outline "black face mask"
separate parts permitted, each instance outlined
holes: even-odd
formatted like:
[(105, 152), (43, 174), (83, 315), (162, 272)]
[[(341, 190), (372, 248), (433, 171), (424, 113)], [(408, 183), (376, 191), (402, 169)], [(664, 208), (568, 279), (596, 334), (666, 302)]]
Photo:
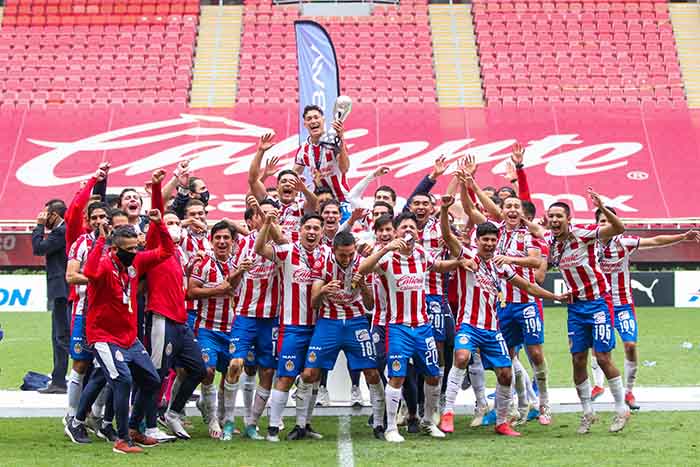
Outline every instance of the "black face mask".
[(136, 252), (130, 252), (126, 250), (119, 248), (116, 253), (116, 255), (120, 262), (127, 268), (131, 266), (136, 256)]
[(199, 193), (200, 199), (205, 205), (207, 205), (210, 197), (210, 195), (209, 191), (206, 191)]

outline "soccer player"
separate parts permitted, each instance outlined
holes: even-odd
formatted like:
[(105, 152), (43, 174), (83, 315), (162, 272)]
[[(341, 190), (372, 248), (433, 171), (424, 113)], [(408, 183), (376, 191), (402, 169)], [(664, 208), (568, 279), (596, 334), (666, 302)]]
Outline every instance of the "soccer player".
[(425, 377), (424, 389), (425, 407), (421, 427), (424, 433), (437, 438), (446, 437), (433, 422), (433, 417), (438, 407), (440, 394), (438, 353), (434, 335), (426, 311), (424, 280), (427, 271), (447, 272), (461, 266), (462, 262), (454, 260), (437, 261), (416, 242), (418, 238), (418, 224), (414, 213), (404, 212), (394, 219), (393, 224), (398, 237), (365, 259), (359, 267), (359, 273), (364, 275), (374, 272), (378, 275), (387, 298), (387, 327), (389, 382), (386, 388), (387, 408), (387, 427), (384, 439), (389, 442), (403, 442), (404, 438), (399, 434), (396, 419), (401, 397), (401, 387), (405, 379), (409, 358)]
[(305, 384), (313, 384), (320, 380), (321, 368), (330, 371), (334, 367), (339, 351), (343, 350), (347, 358), (350, 371), (363, 370), (369, 388), (373, 415), (373, 433), (379, 439), (383, 439), (383, 419), (385, 407), (384, 391), (378, 371), (372, 338), (367, 320), (364, 315), (366, 310), (374, 308), (374, 300), (372, 288), (358, 272), (360, 261), (354, 236), (348, 232), (340, 232), (334, 237), (332, 253), (326, 255), (314, 267), (312, 278), (313, 282), (311, 293), (312, 307), (319, 309), (319, 317), (309, 347), (302, 379)]
[(303, 111), (302, 117), (304, 121), (304, 126), (309, 134), (307, 140), (297, 151), (294, 163), (294, 170), (300, 177), (307, 168), (313, 171), (318, 171), (318, 177), (321, 185), (331, 189), (334, 198), (341, 202), (345, 201), (349, 190), (346, 178), (346, 174), (350, 167), (350, 162), (346, 145), (343, 139), (344, 135), (343, 121), (333, 121), (332, 125), (340, 142), (339, 148), (334, 148), (320, 144), (320, 140), (325, 131), (325, 121), (322, 108), (315, 105), (307, 105)]
[[(213, 247), (213, 255), (204, 257), (202, 261), (196, 264), (189, 279), (188, 294), (191, 298), (198, 299), (197, 317), (194, 325), (207, 373), (202, 381), (200, 398), (198, 406), (209, 429), (210, 438), (228, 441), (233, 436), (235, 400), (238, 387), (237, 377), (229, 369), (230, 357), (234, 348), (230, 334), (234, 318), (233, 311), (235, 282), (246, 269), (242, 267), (236, 268), (233, 262), (233, 245), (236, 232), (227, 221), (219, 221), (211, 228), (211, 240)], [(218, 394), (214, 382), (216, 370), (223, 374)], [(224, 423), (223, 431), (220, 422)]]
[[(277, 371), (278, 378), (270, 397), (270, 416), (267, 440), (273, 442), (279, 442), (279, 428), (290, 388), (303, 369), (317, 317), (311, 301), (312, 271), (317, 262), (321, 262), (325, 249), (319, 247), (323, 226), (323, 219), (315, 214), (306, 214), (301, 220), (300, 240), (281, 245), (268, 243), (272, 237), (270, 233), (276, 217), (276, 212), (268, 212), (264, 224), (256, 239), (254, 247), (256, 253), (275, 263), (281, 268), (282, 290), (280, 325), (277, 347), (278, 366)], [(308, 436), (317, 439), (323, 436), (314, 431), (309, 423), (318, 393), (318, 384), (308, 385), (301, 380), (297, 385), (296, 399), (297, 403), (296, 427), (287, 435), (287, 440), (299, 440)]]
[[(632, 235), (618, 235), (599, 245), (598, 255), (601, 268), (611, 287), (611, 292), (614, 310), (614, 324), (624, 344), (625, 356), (624, 368), (625, 382), (625, 401), (630, 409), (635, 410), (639, 409), (634, 396), (633, 391), (638, 369), (637, 339), (638, 333), (638, 327), (631, 286), (629, 266), (631, 255), (639, 249), (648, 249), (669, 246), (684, 241), (698, 241), (698, 231), (690, 230), (684, 233), (673, 235), (661, 235), (643, 238)], [(595, 358), (591, 359), (595, 384), (590, 398), (594, 400), (604, 392), (602, 371)], [(602, 227), (609, 224), (601, 209), (595, 211), (597, 225)], [(613, 208), (608, 208), (612, 213), (617, 214)]]
[(620, 373), (613, 361), (611, 353), (615, 346), (615, 336), (612, 324), (614, 313), (609, 285), (601, 269), (596, 252), (596, 241), (606, 242), (624, 232), (624, 226), (618, 217), (603, 205), (599, 195), (589, 188), (589, 194), (594, 204), (609, 221), (603, 226), (585, 226), (572, 224), (570, 207), (564, 202), (554, 202), (548, 209), (548, 239), (550, 243), (550, 264), (559, 269), (571, 293), (571, 299), (568, 308), (568, 335), (573, 368), (574, 383), (583, 408), (583, 416), (577, 432), (586, 435), (597, 418), (591, 405), (591, 388), (587, 373), (588, 349), (594, 347), (598, 363), (605, 375), (614, 398), (616, 414), (609, 428), (609, 432), (620, 432), (625, 426), (630, 414), (624, 400), (624, 388)]
[(506, 280), (529, 294), (549, 299), (562, 300), (566, 295), (556, 295), (541, 288), (536, 284), (518, 275), (510, 265), (496, 263), (494, 256), (499, 238), (499, 229), (491, 223), (478, 224), (476, 231), (476, 252), (463, 247), (451, 231), (447, 217), (448, 210), (455, 200), (450, 195), (443, 197), (441, 220), (442, 233), (452, 256), (462, 259), (474, 260), (471, 270), (460, 270), (456, 273), (459, 315), (457, 320), (459, 327), (455, 340), (455, 348), (453, 366), (448, 377), (445, 409), (441, 422), (441, 429), (448, 432), (454, 431), (454, 403), (464, 378), (471, 355), (478, 349), (482, 360), (486, 365), (495, 368), (497, 378), (496, 399), (496, 433), (508, 436), (519, 436), (518, 432), (514, 431), (508, 422), (507, 417), (512, 397), (512, 364), (505, 340), (500, 332), (496, 304), (501, 287), (501, 280)]
[[(212, 250), (212, 246), (208, 236), (208, 230), (205, 207), (201, 200), (196, 199), (192, 199), (185, 204), (185, 218), (181, 224), (181, 231), (179, 245), (183, 254), (183, 261), (190, 269), (203, 253), (210, 253)], [(188, 316), (187, 323), (190, 328), (196, 331), (194, 326), (197, 316), (198, 302), (188, 297), (186, 304), (186, 308)]]
[[(104, 224), (100, 225), (100, 235), (90, 252), (82, 272), (88, 279), (88, 295), (89, 311), (86, 325), (88, 342), (93, 345), (102, 371), (112, 387), (119, 439), (114, 443), (113, 450), (119, 453), (137, 453), (143, 450), (136, 445), (148, 447), (157, 445), (158, 441), (139, 432), (138, 427), (144, 416), (155, 417), (155, 397), (160, 385), (160, 379), (145, 349), (137, 337), (137, 315), (135, 311), (137, 276), (147, 272), (173, 255), (175, 246), (162, 223), (160, 211), (151, 210), (148, 217), (160, 236), (160, 245), (157, 250), (138, 252), (138, 235), (132, 226), (123, 226), (114, 229), (111, 237), (112, 245), (109, 253), (102, 255), (106, 239)], [(131, 415), (129, 419), (129, 401), (132, 382), (137, 386)], [(74, 420), (70, 428), (76, 428)]]
[[(247, 261), (250, 268), (241, 275), (240, 287), (236, 292), (237, 298), (235, 310), (236, 318), (233, 326), (232, 337), (233, 352), (230, 366), (235, 374), (240, 374), (240, 385), (244, 393), (245, 417), (244, 436), (258, 441), (264, 439), (258, 432), (257, 425), (269, 399), (274, 372), (277, 367), (277, 360), (275, 349), (279, 328), (278, 323), (281, 283), (278, 266), (275, 262), (260, 255), (255, 252), (255, 243), (267, 214), (275, 210), (274, 201), (267, 199), (254, 206), (255, 213), (250, 221), (251, 233), (240, 240), (233, 264), (237, 269)], [(258, 369), (260, 381), (256, 388), (255, 365)]]

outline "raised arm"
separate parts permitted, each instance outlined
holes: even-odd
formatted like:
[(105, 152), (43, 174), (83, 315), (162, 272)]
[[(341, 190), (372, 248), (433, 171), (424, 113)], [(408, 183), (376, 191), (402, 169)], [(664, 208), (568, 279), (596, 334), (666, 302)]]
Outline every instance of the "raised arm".
[(700, 232), (694, 230), (690, 230), (685, 233), (673, 235), (659, 235), (652, 237), (644, 238), (640, 238), (639, 247), (641, 249), (649, 249), (668, 246), (685, 241), (700, 241)]
[(594, 206), (599, 209), (606, 218), (608, 222), (607, 224), (599, 228), (599, 236), (601, 241), (605, 243), (608, 240), (617, 235), (622, 234), (625, 230), (624, 224), (622, 222), (614, 213), (604, 206), (599, 194), (598, 194), (589, 187), (588, 192)]
[(264, 223), (255, 240), (254, 249), (256, 253), (270, 260), (274, 261), (275, 254), (272, 246), (268, 243), (270, 239), (270, 232), (273, 222), (275, 222), (277, 218), (277, 212), (270, 212), (266, 215)]
[(342, 174), (346, 174), (350, 167), (350, 162), (347, 147), (344, 140), (344, 126), (342, 121), (337, 120), (331, 123), (336, 132), (337, 136), (340, 141), (340, 148), (337, 157), (338, 167)]
[(301, 193), (303, 194), (305, 198), (304, 209), (306, 213), (318, 211), (317, 210), (319, 206), (318, 199), (314, 193), (308, 188), (304, 182), (301, 177), (297, 177), (295, 188)]
[(100, 224), (99, 231), (99, 236), (93, 245), (92, 249), (88, 254), (86, 261), (83, 268), (83, 275), (90, 281), (98, 281), (107, 271), (101, 267), (101, 260), (106, 240), (106, 236), (104, 226)]
[(442, 197), (441, 211), (440, 216), (440, 226), (442, 235), (446, 245), (448, 248), (451, 256), (455, 257), (459, 257), (462, 249), (460, 241), (452, 232), (449, 222), (449, 208), (454, 204), (454, 197), (448, 194)]
[(473, 190), (477, 197), (480, 202), (487, 212), (495, 219), (499, 220), (503, 218), (502, 210), (494, 203), (492, 199), (483, 192), (478, 185), (473, 177), (467, 177), (467, 182), (469, 187)]
[(262, 158), (265, 152), (273, 146), (274, 133), (268, 133), (263, 135), (262, 135), (259, 141), (257, 150), (249, 167), (248, 178), (248, 183), (250, 191), (256, 198), (260, 202), (268, 196), (264, 185), (260, 179)]
[(134, 265), (140, 275), (144, 274), (173, 255), (175, 251), (175, 246), (168, 231), (162, 221), (162, 216), (158, 210), (152, 209), (149, 214), (151, 229), (156, 230), (159, 237), (159, 246), (153, 250), (149, 250), (138, 253), (134, 261)]
[(404, 212), (409, 210), (412, 198), (418, 193), (429, 193), (435, 185), (438, 179), (446, 170), (448, 166), (445, 156), (441, 156), (436, 159), (432, 170), (430, 174), (421, 179), (411, 194), (407, 199), (406, 203), (403, 208)]
[(365, 190), (372, 181), (379, 177), (389, 173), (389, 167), (381, 167), (367, 175), (350, 189), (347, 194), (347, 199), (350, 203), (352, 207), (358, 207), (359, 205)]
[(477, 225), (487, 221), (486, 217), (479, 210), (474, 203), (468, 191), (469, 185), (469, 180), (474, 180), (468, 175), (460, 179), (460, 198), (463, 208), (471, 223)]
[(520, 143), (515, 143), (512, 148), (511, 160), (514, 165), (517, 181), (517, 187), (518, 197), (523, 201), (532, 201), (529, 187), (523, 164), (525, 151), (523, 147)]

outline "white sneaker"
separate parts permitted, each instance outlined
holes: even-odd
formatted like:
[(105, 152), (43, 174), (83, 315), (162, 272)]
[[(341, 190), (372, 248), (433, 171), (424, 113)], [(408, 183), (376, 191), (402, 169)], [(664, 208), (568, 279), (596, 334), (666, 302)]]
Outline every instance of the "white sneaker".
[(430, 422), (422, 421), (420, 425), (421, 431), (426, 434), (434, 438), (444, 438), (446, 437), (445, 433), (440, 430), (434, 423)]
[(630, 417), (630, 412), (628, 411), (624, 414), (616, 414), (609, 428), (609, 432), (614, 433), (622, 431), (626, 425), (627, 422)]
[(588, 414), (584, 414), (581, 419), (580, 425), (576, 432), (579, 434), (586, 434), (590, 432), (591, 427), (598, 419), (594, 412)]
[(328, 389), (325, 387), (319, 387), (319, 391), (318, 393), (316, 405), (319, 406), (326, 407), (330, 406), (330, 401)]
[(399, 434), (398, 430), (393, 430), (389, 431), (386, 431), (384, 435), (385, 441), (393, 443), (400, 443), (405, 441), (403, 437)]
[(182, 419), (179, 413), (168, 410), (164, 415), (163, 419), (166, 425), (171, 432), (178, 438), (188, 440), (192, 438), (185, 429), (182, 424)]
[(351, 391), (351, 405), (354, 407), (360, 407), (363, 405), (363, 401), (360, 389), (358, 386), (352, 386)]
[(476, 407), (475, 410), (474, 414), (474, 418), (471, 420), (470, 425), (472, 427), (478, 427), (482, 426), (484, 416), (488, 413), (488, 407)]
[(151, 437), (155, 439), (160, 443), (164, 443), (171, 442), (177, 439), (176, 436), (169, 435), (156, 427), (157, 428), (150, 428), (146, 429), (145, 434), (147, 437)]

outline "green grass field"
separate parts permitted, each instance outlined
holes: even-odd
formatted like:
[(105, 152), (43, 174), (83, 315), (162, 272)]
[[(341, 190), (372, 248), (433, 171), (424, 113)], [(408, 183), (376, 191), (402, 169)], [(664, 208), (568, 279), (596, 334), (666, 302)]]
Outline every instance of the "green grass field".
[[(420, 435), (407, 435), (407, 441), (400, 445), (391, 445), (374, 439), (363, 417), (354, 417), (351, 426), (354, 462), (356, 466), (378, 466), (385, 467), (423, 465), (545, 465), (549, 466), (602, 465), (697, 465), (698, 445), (696, 422), (699, 413), (637, 413), (623, 433), (616, 435), (606, 433), (610, 414), (602, 414), (601, 422), (595, 425), (591, 434), (584, 436), (574, 434), (579, 416), (572, 414), (557, 414), (554, 425), (546, 428), (532, 423), (522, 428), (523, 437), (518, 439), (498, 437), (488, 428), (466, 429), (467, 418), (461, 416), (456, 419), (457, 432), (445, 440), (433, 440)], [(0, 419), (0, 466), (121, 466), (183, 465), (183, 460), (189, 459), (188, 465), (205, 466), (337, 466), (338, 419), (334, 417), (319, 417), (314, 422), (315, 428), (326, 436), (319, 441), (282, 442), (278, 444), (237, 439), (227, 444), (208, 439), (202, 423), (195, 419), (194, 439), (187, 442), (178, 442), (149, 449), (144, 454), (128, 456), (113, 454), (109, 445), (96, 439), (91, 445), (80, 446), (70, 443), (62, 433), (59, 419)]]
[[(660, 308), (640, 308), (637, 313), (640, 326), (640, 361), (655, 361), (656, 365), (652, 367), (640, 366), (638, 384), (644, 386), (677, 386), (700, 385), (700, 342), (697, 331), (700, 327), (700, 311), (692, 309)], [(51, 369), (50, 318), (49, 313), (1, 313), (0, 323), (5, 332), (5, 338), (0, 343), (0, 389), (18, 389), (24, 374), (29, 370), (49, 373)], [(564, 308), (547, 308), (545, 312), (546, 343), (545, 347), (550, 373), (551, 387), (568, 387), (571, 383), (571, 368), (566, 335), (566, 314)], [(615, 352), (615, 359), (621, 369), (623, 360), (621, 342), (618, 338), (618, 347)], [(689, 341), (695, 345), (692, 350), (680, 349), (683, 341)]]

